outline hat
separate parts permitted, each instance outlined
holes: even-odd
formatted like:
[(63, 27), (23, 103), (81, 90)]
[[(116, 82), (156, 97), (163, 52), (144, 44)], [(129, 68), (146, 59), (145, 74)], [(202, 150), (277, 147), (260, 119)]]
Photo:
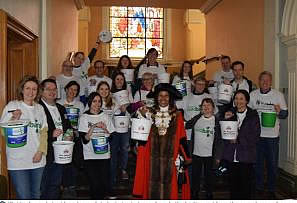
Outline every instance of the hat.
[(147, 96), (149, 98), (153, 98), (157, 97), (160, 91), (166, 91), (172, 96), (173, 96), (174, 101), (175, 100), (181, 100), (182, 98), (182, 96), (178, 90), (172, 85), (168, 83), (161, 83), (156, 86), (155, 87), (153, 92), (149, 92)]

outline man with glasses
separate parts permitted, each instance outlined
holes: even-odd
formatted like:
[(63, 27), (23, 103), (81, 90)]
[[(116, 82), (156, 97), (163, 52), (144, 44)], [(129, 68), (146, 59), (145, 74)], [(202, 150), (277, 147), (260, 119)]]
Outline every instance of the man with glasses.
[[(46, 161), (46, 165), (43, 174), (41, 185), (41, 199), (60, 199), (60, 188), (62, 181), (63, 165), (55, 163), (54, 156), (54, 152), (52, 142), (57, 141), (63, 140), (63, 134), (69, 129), (71, 129), (71, 125), (68, 119), (64, 116), (66, 113), (65, 107), (57, 103), (56, 104), (57, 90), (57, 86), (55, 80), (51, 79), (45, 79), (40, 84), (42, 92), (41, 93), (41, 98), (39, 103), (43, 106), (47, 118), (48, 128), (47, 151)], [(67, 138), (72, 140), (72, 137)]]
[[(62, 64), (62, 72), (56, 77), (57, 91), (57, 98), (64, 101), (66, 98), (65, 86), (71, 81), (75, 81), (79, 84), (81, 85), (81, 79), (73, 74), (73, 64), (71, 61), (67, 60), (65, 60)], [(84, 95), (84, 91), (82, 90), (81, 89), (79, 95), (82, 96)], [(79, 96), (75, 99), (79, 100)]]
[(95, 92), (97, 88), (97, 86), (101, 81), (105, 81), (109, 84), (110, 88), (112, 84), (112, 79), (104, 75), (104, 73), (106, 70), (106, 68), (104, 62), (100, 60), (98, 60), (94, 62), (94, 66), (96, 73), (96, 75), (89, 77), (87, 80), (88, 95), (90, 95), (90, 93)]

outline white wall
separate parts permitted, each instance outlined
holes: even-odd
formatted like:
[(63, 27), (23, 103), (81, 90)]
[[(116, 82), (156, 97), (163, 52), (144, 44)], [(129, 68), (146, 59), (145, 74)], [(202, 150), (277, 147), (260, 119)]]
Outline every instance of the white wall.
[(39, 0), (0, 0), (0, 9), (2, 9), (18, 20), (20, 22), (26, 26), (28, 28), (35, 34), (39, 36), (40, 30), (40, 26), (41, 6), (41, 1)]

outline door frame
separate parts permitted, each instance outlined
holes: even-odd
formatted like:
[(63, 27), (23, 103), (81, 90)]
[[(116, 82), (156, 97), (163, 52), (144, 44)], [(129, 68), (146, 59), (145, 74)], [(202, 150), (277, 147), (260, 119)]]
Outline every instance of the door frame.
[[(32, 42), (35, 48), (36, 60), (36, 76), (39, 77), (38, 58), (38, 37), (30, 29), (26, 28), (23, 24), (13, 17), (4, 11), (5, 10), (0, 9), (0, 74), (0, 112), (2, 113), (3, 109), (7, 103), (7, 91), (8, 87), (7, 83), (8, 73), (8, 64), (7, 51), (8, 34), (13, 33), (17, 36), (19, 40), (23, 41)], [(0, 174), (5, 176), (8, 179), (7, 163), (5, 149), (6, 146), (4, 137), (0, 135)], [(8, 195), (11, 196), (11, 193)]]

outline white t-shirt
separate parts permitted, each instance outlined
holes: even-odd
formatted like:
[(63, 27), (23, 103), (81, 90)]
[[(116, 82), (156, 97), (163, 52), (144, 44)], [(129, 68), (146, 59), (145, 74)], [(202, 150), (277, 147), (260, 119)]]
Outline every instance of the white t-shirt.
[[(50, 113), (55, 125), (56, 129), (60, 129), (63, 130), (62, 121), (60, 114), (56, 105), (53, 106), (48, 104), (42, 99), (42, 100), (46, 106)], [(56, 140), (61, 141), (63, 137), (63, 134), (62, 134), (56, 138), (58, 139)]]
[[(149, 66), (148, 68), (147, 64), (142, 64), (139, 69), (138, 76), (138, 78), (142, 78), (143, 74), (147, 72), (154, 74), (157, 74), (166, 73), (166, 71), (163, 65), (159, 64), (157, 65), (159, 66)], [(155, 83), (153, 84), (157, 85), (158, 83), (157, 79), (155, 79)]]
[(230, 81), (234, 79), (233, 71), (231, 69), (227, 72), (226, 72), (222, 70), (216, 72), (213, 78), (213, 80), (217, 82), (218, 84), (217, 86), (223, 82), (225, 78), (226, 79)]
[[(97, 124), (95, 123), (101, 122), (105, 123), (106, 126), (109, 133), (111, 133), (115, 131), (115, 129), (112, 121), (108, 115), (103, 112), (98, 115), (90, 115), (85, 113), (80, 117), (79, 124), (79, 131), (87, 133), (92, 125)], [(96, 154), (93, 149), (92, 141), (90, 140), (87, 144), (83, 144), (83, 150), (84, 160), (95, 159), (109, 159), (110, 157), (110, 147), (108, 142), (108, 150), (106, 153), (102, 154)], [(94, 128), (93, 135), (96, 136), (96, 135), (105, 136), (106, 138), (110, 136), (110, 134), (105, 133), (102, 129), (98, 128)]]
[(78, 108), (79, 110), (79, 115), (83, 114), (85, 109), (85, 108), (82, 102), (74, 100), (73, 102), (67, 102), (67, 101), (65, 98), (64, 100), (60, 100), (56, 102), (66, 107), (70, 106), (71, 107)]
[(83, 95), (85, 95), (86, 90), (87, 92), (87, 82), (88, 74), (88, 70), (90, 66), (90, 62), (89, 57), (86, 57), (84, 61), (81, 65), (80, 67), (74, 67), (72, 73), (79, 78), (80, 78), (81, 82), (81, 88), (80, 86), (81, 90), (85, 93)]
[[(283, 110), (287, 110), (287, 105), (283, 94), (277, 90), (273, 89), (272, 89), (266, 94), (262, 94), (259, 89), (255, 90), (250, 93), (250, 98), (249, 107), (250, 107), (258, 111), (259, 117), (261, 123), (261, 112), (275, 112), (274, 106), (272, 105), (276, 104), (279, 104), (282, 111)], [(261, 127), (261, 133), (260, 137), (275, 138), (279, 136), (280, 124), (279, 118), (277, 116), (275, 126), (274, 128), (262, 127), (262, 124)]]
[(47, 128), (47, 124), (46, 115), (43, 108), (40, 104), (34, 103), (33, 106), (29, 106), (22, 101), (16, 101), (16, 100), (8, 103), (5, 107), (3, 111), (1, 119), (1, 124), (8, 121), (12, 118), (12, 113), (8, 113), (8, 111), (19, 109), (21, 109), (22, 113), (20, 119), (24, 119), (29, 120), (29, 123), (27, 131), (27, 144), (21, 147), (15, 148), (6, 147), (7, 165), (7, 170), (18, 170), (33, 169), (37, 168), (44, 167), (46, 163), (46, 156), (42, 155), (41, 161), (37, 163), (33, 163), (33, 158), (38, 149), (40, 145), (40, 132), (42, 128)]
[[(62, 100), (66, 99), (66, 94), (65, 89), (64, 89), (67, 84), (71, 81), (75, 81), (80, 85), (80, 89), (79, 96), (85, 95), (84, 94), (84, 92), (82, 88), (81, 87), (81, 81), (78, 77), (73, 75), (74, 76), (69, 77), (62, 74), (61, 74), (56, 77), (56, 78), (58, 94), (57, 96), (58, 100)], [(76, 100), (79, 100), (79, 97), (76, 97)]]
[[(231, 85), (232, 85), (233, 89), (233, 92), (236, 92), (237, 90), (246, 90), (249, 94), (249, 86), (246, 79), (243, 79), (241, 83), (238, 84), (235, 80), (233, 81)], [(237, 88), (238, 85), (238, 89)]]
[(194, 147), (193, 154), (199, 156), (204, 157), (208, 157), (212, 156), (212, 152), (214, 137), (215, 119), (214, 115), (209, 118), (202, 116), (196, 123), (194, 127), (195, 132), (194, 139)]
[[(88, 95), (90, 95), (90, 93), (95, 92), (96, 92), (96, 91), (98, 84), (102, 81), (106, 81), (109, 85), (111, 89), (112, 83), (112, 79), (104, 75), (103, 77), (99, 77), (96, 75), (93, 76), (89, 77), (87, 80)], [(95, 85), (91, 85), (93, 84), (89, 81), (93, 79), (96, 80), (96, 84)]]

